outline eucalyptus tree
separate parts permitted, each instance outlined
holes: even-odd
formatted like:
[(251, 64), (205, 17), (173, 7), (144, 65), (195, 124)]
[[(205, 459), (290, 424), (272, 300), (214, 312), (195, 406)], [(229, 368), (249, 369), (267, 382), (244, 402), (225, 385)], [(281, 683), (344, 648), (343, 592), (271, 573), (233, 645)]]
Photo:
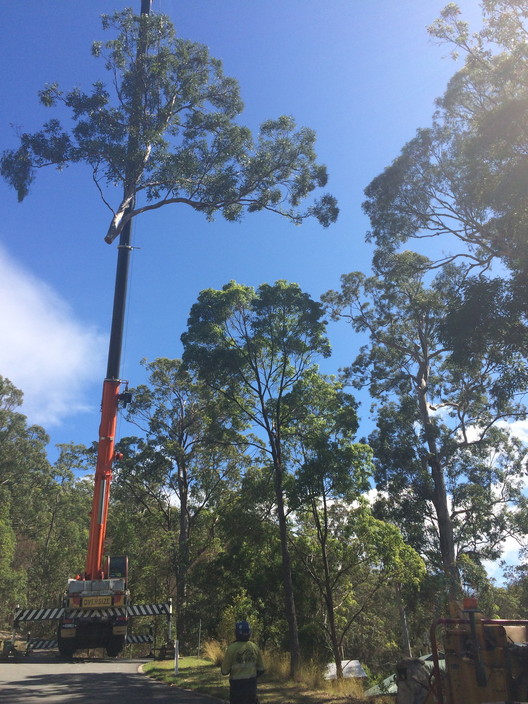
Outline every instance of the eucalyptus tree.
[[(250, 606), (245, 615), (240, 614), (238, 618), (252, 618), (256, 621), (252, 626), (258, 641), (264, 648), (282, 650), (288, 630), (284, 609), (283, 586), (280, 542), (273, 510), (274, 502), (274, 492), (269, 470), (264, 466), (256, 463), (245, 471), (240, 484), (229, 500), (224, 502), (217, 515), (216, 533), (217, 549), (212, 559), (202, 563), (193, 575), (193, 585), (197, 607), (201, 609), (203, 624), (208, 622), (211, 635), (223, 638), (227, 635), (232, 639), (233, 621), (226, 623), (226, 609), (238, 602), (240, 593), (244, 593)], [(295, 585), (299, 586), (299, 570), (294, 570)]]
[(353, 396), (343, 390), (342, 383), (314, 374), (292, 392), (294, 399), (304, 399), (305, 412), (290, 433), (296, 450), (290, 454), (296, 468), (295, 481), (290, 493), (299, 525), (294, 547), (304, 568), (312, 579), (322, 603), (321, 623), (336, 665), (337, 678), (343, 677), (341, 662), (345, 656), (345, 645), (362, 614), (368, 612), (379, 589), (393, 583), (418, 585), (424, 570), (423, 562), (414, 549), (406, 545), (399, 530), (374, 518), (363, 496), (371, 489), (370, 480), (373, 474), (372, 451), (369, 446), (354, 440), (358, 428), (357, 404)]
[(51, 477), (51, 468), (46, 455), (46, 448), (49, 438), (42, 427), (28, 424), (27, 418), (19, 409), (23, 402), (23, 392), (18, 389), (7, 379), (0, 376), (0, 489), (3, 494), (3, 502), (9, 506), (10, 518), (15, 529), (22, 532), (33, 531), (39, 526), (39, 506), (36, 497), (39, 490)]
[[(438, 99), (432, 125), (418, 130), (415, 137), (404, 145), (398, 157), (366, 187), (364, 209), (370, 218), (371, 228), (368, 236), (383, 252), (394, 251), (412, 239), (417, 247), (430, 244), (431, 238), (440, 238), (442, 252), (434, 266), (457, 259), (472, 273), (458, 298), (451, 327), (464, 315), (463, 328), (450, 335), (450, 343), (462, 357), (472, 348), (494, 343), (504, 361), (504, 372), (516, 365), (519, 355), (526, 358), (527, 312), (526, 303), (527, 249), (525, 245), (528, 198), (524, 185), (527, 173), (528, 126), (526, 106), (528, 99), (528, 3), (524, 0), (485, 0), (482, 4), (482, 28), (473, 33), (455, 3), (449, 3), (430, 29), (431, 35), (452, 48), (454, 56), (463, 60), (463, 65), (452, 77), (443, 95)], [(507, 269), (499, 269), (499, 277), (488, 281), (491, 266), (498, 261)], [(526, 379), (521, 378), (517, 388), (526, 389)]]
[(325, 452), (313, 457), (304, 465), (298, 478), (300, 485), (296, 489), (302, 494), (306, 491), (305, 509), (298, 512), (298, 527), (294, 544), (296, 555), (315, 586), (320, 602), (320, 619), (328, 647), (336, 665), (337, 678), (343, 677), (341, 662), (347, 656), (346, 645), (352, 638), (358, 621), (363, 614), (368, 614), (380, 589), (392, 584), (411, 584), (418, 586), (424, 572), (424, 563), (416, 551), (405, 542), (400, 531), (396, 526), (374, 517), (367, 502), (359, 496), (358, 487), (352, 488), (359, 475), (365, 474), (364, 466), (370, 462), (370, 448), (357, 444), (353, 451), (356, 457), (347, 459), (341, 472), (334, 472), (341, 460), (334, 453), (329, 465), (323, 464), (328, 457)]
[[(264, 121), (256, 138), (237, 119), (243, 108), (237, 81), (223, 75), (221, 62), (211, 57), (206, 46), (176, 37), (173, 25), (167, 16), (151, 14), (136, 15), (129, 9), (103, 16), (103, 28), (114, 32), (114, 38), (104, 42), (94, 42), (92, 52), (95, 57), (103, 57), (110, 76), (109, 85), (97, 80), (88, 93), (77, 87), (65, 92), (54, 82), (39, 93), (41, 103), (50, 108), (62, 106), (71, 112), (72, 130), (66, 130), (55, 116), (37, 132), (21, 134), (18, 148), (4, 151), (0, 164), (1, 173), (22, 200), (27, 194), (38, 169), (51, 165), (61, 169), (71, 164), (87, 164), (112, 217), (105, 240), (111, 243), (135, 215), (171, 204), (184, 204), (211, 219), (219, 212), (228, 220), (238, 220), (247, 211), (270, 210), (298, 223), (313, 215), (324, 227), (335, 221), (338, 211), (334, 197), (326, 193), (302, 209), (301, 202), (328, 181), (326, 168), (316, 162), (314, 131), (307, 128), (297, 128), (293, 119), (285, 116)], [(121, 187), (117, 196), (112, 188), (117, 185)]]
[(357, 633), (365, 619), (372, 615), (375, 619), (380, 591), (385, 594), (385, 598), (395, 604), (394, 589), (399, 584), (418, 589), (425, 574), (424, 562), (415, 549), (406, 543), (399, 528), (392, 523), (375, 518), (366, 500), (358, 500), (352, 505), (340, 499), (318, 510), (318, 515), (313, 511), (304, 512), (300, 519), (298, 535), (295, 541), (295, 550), (303, 567), (307, 572), (316, 588), (320, 605), (318, 615), (328, 648), (336, 664), (336, 673), (338, 678), (342, 677), (341, 661), (352, 656), (355, 648), (359, 647)]
[(89, 455), (83, 445), (63, 444), (57, 446), (60, 454), (53, 464), (48, 481), (40, 487), (38, 497), (41, 510), (38, 527), (35, 531), (35, 541), (34, 550), (28, 570), (28, 603), (45, 606), (56, 603), (57, 595), (62, 593), (67, 580), (72, 574), (81, 573), (85, 562), (88, 537), (88, 527), (84, 518), (90, 512), (93, 490), (92, 481), (81, 473), (94, 470), (88, 465)]
[[(336, 596), (340, 583), (352, 568), (339, 549), (344, 536), (335, 534), (335, 504), (344, 499), (351, 503), (367, 490), (371, 464), (370, 448), (353, 441), (358, 427), (355, 400), (343, 391), (339, 383), (322, 378), (318, 373), (312, 373), (300, 382), (285, 399), (286, 403), (299, 407), (304, 406), (304, 412), (295, 425), (287, 430), (290, 442), (293, 446), (289, 459), (296, 468), (296, 480), (291, 490), (291, 503), (301, 516), (305, 512), (311, 517), (301, 522), (301, 537), (294, 544), (300, 555), (305, 568), (314, 582), (322, 600), (328, 641), (336, 666), (337, 678), (342, 678), (342, 641), (348, 627), (339, 636), (336, 624)], [(307, 550), (307, 545), (314, 545), (307, 537), (308, 533), (312, 534), (318, 555), (314, 560), (313, 550)]]
[(222, 394), (254, 431), (254, 443), (258, 450), (265, 453), (273, 481), (281, 548), (286, 618), (288, 622), (292, 674), (297, 675), (300, 658), (297, 619), (293, 587), (285, 494), (291, 479), (288, 461), (289, 445), (288, 434), (305, 412), (306, 396), (293, 393), (315, 370), (315, 359), (331, 354), (321, 304), (314, 301), (295, 284), (279, 281), (272, 285), (263, 284), (257, 289), (231, 282), (219, 290), (208, 289), (201, 292), (190, 313), (187, 332), (181, 336), (184, 347), (183, 362), (210, 388)]
[[(16, 551), (17, 543), (15, 531), (10, 520), (9, 505), (2, 500), (0, 504), (0, 595), (0, 623), (4, 629), (11, 626), (14, 607), (25, 602), (27, 581), (27, 573), (22, 566), (16, 564)], [(4, 492), (0, 490), (0, 498), (3, 499)]]
[(244, 443), (240, 436), (240, 420), (226, 406), (223, 397), (216, 395), (182, 367), (181, 361), (161, 358), (145, 364), (148, 374), (148, 384), (134, 389), (126, 417), (142, 431), (143, 438), (127, 441), (132, 452), (121, 464), (117, 484), (126, 486), (139, 505), (149, 512), (163, 516), (165, 531), (175, 543), (172, 562), (176, 584), (176, 622), (178, 639), (187, 645), (188, 583), (193, 565), (210, 550), (215, 519), (215, 509), (228, 495), (228, 490), (236, 487), (247, 460), (244, 454)]
[(51, 598), (54, 602), (68, 575), (68, 559), (73, 559), (80, 567), (85, 556), (81, 551), (81, 540), (85, 538), (79, 517), (89, 512), (89, 500), (82, 481), (74, 477), (73, 468), (79, 468), (77, 448), (61, 446), (58, 460), (52, 466), (47, 457), (47, 445), (49, 438), (42, 427), (28, 424), (26, 417), (19, 409), (23, 401), (23, 393), (7, 379), (0, 377), (0, 503), (2, 507), (0, 514), (1, 569), (0, 612), (2, 618), (18, 604), (49, 605)]
[(451, 266), (440, 271), (427, 287), (425, 274), (430, 262), (419, 255), (406, 252), (390, 257), (391, 264), (377, 276), (368, 277), (357, 272), (342, 276), (341, 292), (328, 292), (324, 297), (334, 317), (347, 320), (356, 331), (368, 335), (369, 340), (347, 371), (357, 386), (368, 388), (376, 404), (377, 429), (368, 437), (376, 458), (376, 480), (378, 488), (387, 493), (387, 501), (381, 495), (379, 506), (384, 508), (382, 514), (397, 519), (411, 543), (428, 558), (429, 565), (445, 574), (450, 596), (457, 597), (462, 587), (461, 569), (467, 559), (477, 562), (499, 557), (504, 539), (516, 528), (511, 509), (521, 497), (526, 449), (507, 431), (506, 420), (525, 418), (524, 408), (513, 401), (508, 393), (503, 393), (496, 362), (482, 353), (455, 365), (438, 334), (446, 306), (463, 279), (463, 272)]
[(471, 34), (455, 3), (447, 5), (440, 18), (430, 29), (433, 36), (452, 45), (465, 59), (463, 67), (452, 77), (443, 96), (438, 99), (432, 127), (418, 130), (416, 137), (406, 144), (397, 159), (367, 186), (364, 207), (371, 220), (370, 238), (386, 250), (414, 238), (448, 237), (443, 246), (452, 248), (458, 240), (464, 247), (453, 255), (446, 255), (445, 260), (464, 256), (471, 266), (488, 267), (494, 258), (499, 258), (512, 271), (526, 271), (526, 251), (523, 234), (526, 226), (526, 194), (521, 185), (525, 178), (527, 140), (526, 103), (528, 96), (528, 53), (526, 47), (528, 5), (526, 0), (485, 0), (483, 6), (483, 28), (477, 33)]
[(0, 514), (0, 534), (2, 561), (2, 586), (0, 601), (0, 613), (3, 618), (10, 614), (17, 603), (22, 604), (26, 602), (29, 585), (28, 571), (33, 563), (42, 526), (47, 524), (45, 518), (48, 507), (45, 501), (46, 492), (53, 482), (52, 469), (46, 455), (46, 446), (49, 439), (42, 427), (28, 424), (27, 418), (19, 409), (23, 401), (23, 393), (7, 379), (0, 376), (0, 503), (2, 507)]

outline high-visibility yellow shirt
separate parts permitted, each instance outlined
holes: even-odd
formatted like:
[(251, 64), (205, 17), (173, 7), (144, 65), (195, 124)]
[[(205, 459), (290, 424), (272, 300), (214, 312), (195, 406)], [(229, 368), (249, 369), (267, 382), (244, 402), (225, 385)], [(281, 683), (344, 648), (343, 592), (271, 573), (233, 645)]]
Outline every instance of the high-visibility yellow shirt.
[(223, 675), (229, 675), (230, 680), (237, 680), (254, 678), (258, 675), (264, 672), (263, 660), (259, 649), (252, 641), (235, 641), (229, 645), (224, 656), (221, 667), (221, 671)]

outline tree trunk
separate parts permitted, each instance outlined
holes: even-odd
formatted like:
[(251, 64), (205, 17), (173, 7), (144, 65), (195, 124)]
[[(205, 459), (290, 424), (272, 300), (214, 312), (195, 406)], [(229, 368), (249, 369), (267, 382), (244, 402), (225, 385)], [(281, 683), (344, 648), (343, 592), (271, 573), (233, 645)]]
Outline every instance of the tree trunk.
[(326, 598), (325, 598), (327, 609), (328, 622), (333, 655), (336, 667), (336, 677), (338, 680), (343, 679), (342, 660), (342, 655), (337, 633), (335, 622), (333, 594), (326, 562), (326, 554), (324, 558), (325, 564), (325, 584)]
[(298, 629), (294, 597), (293, 584), (291, 566), (291, 560), (288, 543), (288, 535), (286, 519), (284, 507), (284, 500), (282, 482), (282, 469), (279, 464), (275, 464), (274, 471), (275, 487), (281, 546), (282, 566), (286, 617), (288, 624), (289, 634), (290, 658), (290, 674), (294, 680), (298, 675), (300, 664), (300, 647), (298, 635)]
[(326, 497), (323, 490), (322, 492), (324, 504), (324, 529), (321, 525), (317, 506), (316, 502), (312, 502), (312, 512), (318, 533), (324, 572), (324, 599), (327, 612), (329, 632), (333, 655), (336, 667), (336, 679), (343, 679), (342, 660), (342, 655), (335, 622), (335, 610), (333, 596), (333, 591), (327, 552), (327, 532), (328, 518)]
[(183, 647), (187, 646), (186, 610), (187, 606), (186, 600), (187, 594), (187, 576), (189, 565), (189, 518), (187, 477), (185, 468), (178, 463), (178, 490), (180, 502), (179, 528), (178, 545), (178, 561), (176, 569), (176, 636), (180, 643)]
[(460, 598), (462, 587), (456, 561), (456, 556), (453, 527), (448, 505), (447, 494), (443, 468), (436, 443), (434, 428), (430, 418), (427, 396), (427, 374), (423, 373), (418, 379), (418, 398), (421, 421), (425, 436), (428, 453), (427, 461), (430, 468), (431, 477), (433, 482), (433, 493), (432, 500), (437, 517), (439, 534), (440, 548), (444, 572), (448, 581), (449, 600), (455, 600)]
[(402, 632), (403, 649), (406, 656), (410, 658), (413, 657), (407, 621), (405, 607), (401, 595), (401, 588), (399, 582), (395, 587), (397, 596), (399, 613)]

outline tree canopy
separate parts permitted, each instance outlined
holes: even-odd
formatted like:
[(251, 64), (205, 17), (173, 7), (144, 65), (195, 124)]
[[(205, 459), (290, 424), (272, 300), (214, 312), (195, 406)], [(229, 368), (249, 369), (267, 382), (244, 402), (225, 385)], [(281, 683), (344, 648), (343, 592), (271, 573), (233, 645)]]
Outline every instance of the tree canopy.
[[(206, 46), (177, 37), (169, 17), (162, 15), (136, 15), (129, 9), (103, 16), (103, 27), (116, 33), (110, 41), (94, 43), (92, 51), (95, 57), (103, 57), (111, 78), (110, 87), (98, 80), (87, 93), (78, 87), (65, 92), (55, 83), (40, 91), (40, 102), (51, 108), (61, 104), (70, 111), (74, 127), (67, 131), (57, 118), (52, 118), (37, 132), (20, 134), (20, 147), (3, 152), (0, 164), (0, 173), (17, 192), (20, 201), (25, 198), (38, 169), (51, 165), (61, 169), (73, 163), (87, 164), (104, 201), (113, 214), (105, 240), (112, 243), (127, 222), (140, 213), (174, 203), (185, 204), (211, 218), (218, 212), (231, 221), (240, 219), (244, 211), (270, 210), (297, 222), (314, 215), (325, 228), (337, 219), (338, 209), (334, 198), (326, 193), (302, 210), (301, 203), (317, 189), (327, 184), (327, 170), (316, 161), (314, 130), (296, 127), (293, 117), (283, 116), (263, 122), (257, 137), (237, 121), (243, 107), (237, 82), (223, 74), (221, 62), (211, 57)], [(116, 196), (113, 186), (121, 186), (123, 190)]]
[(526, 3), (490, 0), (483, 3), (484, 24), (480, 32), (471, 35), (455, 3), (447, 5), (440, 18), (430, 29), (433, 36), (448, 43), (465, 57), (464, 65), (451, 79), (444, 95), (438, 99), (432, 127), (418, 130), (416, 137), (406, 144), (395, 161), (367, 186), (364, 208), (371, 221), (370, 239), (384, 249), (396, 247), (412, 238), (422, 239), (442, 235), (445, 239), (444, 248), (454, 248), (462, 243), (464, 247), (444, 256), (444, 261), (462, 257), (470, 266), (487, 269), (495, 258), (500, 259), (511, 271), (527, 273), (527, 264), (524, 234), (526, 227), (527, 196), (525, 191), (527, 128), (526, 120), (528, 55), (526, 41)]
[(295, 284), (280, 280), (273, 285), (263, 284), (257, 289), (231, 282), (218, 291), (209, 289), (201, 292), (198, 301), (191, 309), (187, 331), (182, 337), (184, 348), (183, 362), (205, 383), (225, 396), (255, 431), (255, 445), (268, 457), (273, 481), (282, 556), (285, 608), (289, 631), (292, 674), (297, 674), (300, 661), (300, 650), (293, 587), (285, 495), (288, 478), (288, 436), (305, 410), (305, 396), (295, 396), (295, 390), (315, 372), (315, 361), (318, 356), (328, 356), (330, 351), (321, 304), (314, 301)]
[(356, 332), (367, 333), (369, 340), (347, 371), (354, 385), (367, 387), (377, 407), (377, 429), (368, 437), (376, 458), (376, 485), (382, 493), (378, 505), (385, 517), (390, 517), (405, 529), (411, 544), (427, 557), (433, 569), (441, 568), (451, 583), (451, 593), (454, 598), (462, 587), (459, 569), (466, 564), (460, 558), (464, 554), (480, 564), (483, 559), (497, 559), (501, 542), (509, 535), (515, 522), (510, 514), (511, 506), (520, 500), (525, 450), (501, 424), (506, 420), (525, 418), (525, 408), (512, 400), (508, 385), (504, 388), (500, 364), (484, 350), (455, 364), (442, 342), (439, 333), (446, 305), (459, 288), (465, 272), (451, 265), (445, 266), (427, 287), (424, 274), (432, 263), (419, 255), (405, 252), (391, 257), (392, 267), (378, 276), (366, 277), (357, 271), (343, 276), (341, 292), (328, 292), (324, 297), (332, 314), (350, 322)]

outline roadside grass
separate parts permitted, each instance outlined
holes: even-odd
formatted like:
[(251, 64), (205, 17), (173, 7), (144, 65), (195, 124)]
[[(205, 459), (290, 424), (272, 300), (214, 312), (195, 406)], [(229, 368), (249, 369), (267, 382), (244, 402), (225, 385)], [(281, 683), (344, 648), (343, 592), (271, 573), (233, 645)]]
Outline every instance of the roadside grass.
[[(384, 700), (373, 698), (364, 698), (362, 686), (353, 680), (344, 680), (338, 683), (323, 681), (318, 668), (312, 665), (303, 668), (300, 675), (300, 681), (294, 682), (289, 677), (289, 667), (287, 657), (264, 657), (268, 668), (265, 675), (259, 680), (258, 689), (260, 704), (377, 704)], [(147, 675), (170, 685), (202, 693), (225, 702), (229, 700), (229, 687), (227, 679), (221, 675), (218, 664), (207, 659), (195, 657), (181, 657), (178, 664), (178, 673), (174, 673), (174, 660), (156, 661), (146, 664), (143, 669)]]

